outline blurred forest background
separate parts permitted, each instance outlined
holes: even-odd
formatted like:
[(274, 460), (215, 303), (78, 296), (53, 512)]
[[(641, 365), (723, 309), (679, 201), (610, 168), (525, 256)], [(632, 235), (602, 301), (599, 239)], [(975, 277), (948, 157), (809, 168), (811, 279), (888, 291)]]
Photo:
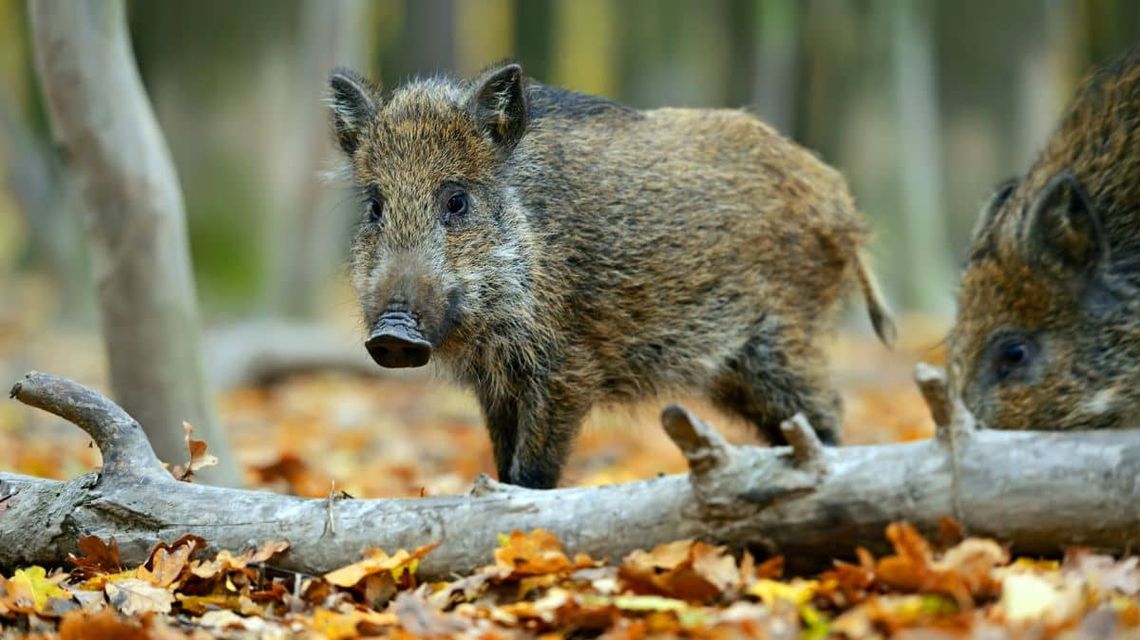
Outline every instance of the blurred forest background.
[[(141, 72), (176, 162), (185, 194), (195, 270), (208, 321), (265, 314), (301, 317), (354, 313), (341, 276), (346, 239), (357, 212), (341, 186), (320, 179), (333, 160), (322, 101), (326, 73), (335, 65), (353, 66), (393, 87), (409, 76), (445, 72), (467, 75), (498, 59), (514, 58), (539, 80), (612, 97), (643, 108), (669, 106), (748, 107), (843, 171), (876, 230), (875, 261), (896, 307), (951, 314), (954, 273), (978, 209), (996, 183), (1026, 167), (1085, 68), (1140, 41), (1140, 4), (1131, 0), (806, 0), (249, 0), (130, 2), (130, 27)], [(0, 0), (0, 268), (0, 283), (33, 280), (52, 292), (41, 320), (94, 321), (90, 277), (81, 243), (81, 219), (54, 152), (34, 76), (22, 1)], [(5, 285), (0, 317), (27, 306), (20, 293)]]
[[(343, 274), (349, 233), (360, 213), (346, 186), (323, 178), (335, 161), (323, 100), (328, 71), (338, 65), (354, 67), (392, 88), (411, 76), (441, 72), (467, 75), (503, 58), (513, 58), (538, 80), (610, 97), (640, 106), (747, 107), (842, 171), (875, 230), (874, 262), (894, 307), (946, 325), (951, 316), (957, 267), (979, 208), (997, 183), (1024, 170), (1048, 134), (1079, 78), (1090, 67), (1140, 42), (1140, 2), (1131, 0), (637, 0), (133, 0), (127, 5), (135, 56), (182, 182), (199, 299), (208, 329), (270, 317), (333, 324), (359, 354), (356, 307)], [(0, 0), (0, 357), (6, 381), (33, 367), (98, 383), (102, 357), (93, 336), (98, 327), (92, 271), (83, 244), (83, 208), (54, 145), (36, 82), (24, 1)], [(215, 387), (228, 388), (221, 349), (205, 356)], [(24, 423), (9, 410), (0, 407), (0, 427)], [(467, 400), (460, 421), (478, 425), (480, 417)], [(854, 310), (851, 325), (868, 334), (862, 309)], [(899, 383), (912, 392), (907, 360)], [(926, 349), (937, 342), (939, 333), (927, 331)], [(230, 404), (226, 423), (241, 423)]]

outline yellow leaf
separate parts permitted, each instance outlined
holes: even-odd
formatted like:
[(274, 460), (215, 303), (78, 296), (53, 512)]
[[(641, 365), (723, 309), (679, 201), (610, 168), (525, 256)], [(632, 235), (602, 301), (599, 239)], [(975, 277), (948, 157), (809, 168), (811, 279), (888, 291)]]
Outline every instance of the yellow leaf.
[(828, 637), (831, 631), (831, 626), (827, 618), (819, 611), (810, 605), (804, 605), (800, 606), (799, 613), (805, 627), (800, 637), (809, 640), (821, 640)]
[(360, 637), (356, 627), (363, 618), (355, 612), (349, 613), (339, 613), (323, 608), (319, 608), (314, 611), (313, 617), (309, 625), (312, 630), (331, 640)]
[(506, 575), (502, 577), (536, 575), (572, 570), (574, 566), (564, 552), (561, 542), (550, 531), (540, 528), (527, 533), (520, 531), (513, 531), (506, 537), (500, 536), (500, 548), (494, 551), (497, 566)]
[(213, 609), (238, 610), (242, 604), (238, 596), (223, 594), (213, 594), (196, 596), (177, 594), (177, 599), (182, 609), (195, 614), (203, 614)]
[(771, 605), (778, 601), (790, 602), (798, 607), (807, 604), (811, 599), (819, 582), (813, 580), (804, 580), (798, 579), (785, 583), (769, 579), (760, 579), (748, 588), (747, 593), (759, 599), (766, 604)]
[(140, 571), (146, 571), (145, 567), (140, 567), (135, 569), (125, 570), (117, 573), (100, 575), (94, 576), (80, 584), (79, 588), (83, 590), (98, 591), (102, 591), (106, 584), (129, 579), (136, 579), (140, 578)]
[(387, 571), (397, 582), (405, 572), (410, 574), (415, 572), (418, 567), (419, 560), (437, 545), (432, 544), (421, 547), (410, 553), (402, 549), (391, 556), (378, 549), (371, 549), (366, 552), (366, 559), (325, 574), (324, 579), (335, 586), (346, 587), (353, 587), (367, 576)]
[(689, 606), (685, 601), (656, 595), (626, 595), (610, 597), (585, 594), (582, 602), (588, 606), (613, 606), (619, 609), (631, 611), (685, 611)]
[(57, 581), (63, 577), (47, 578), (45, 568), (38, 566), (33, 566), (26, 569), (18, 569), (8, 583), (8, 588), (11, 600), (15, 602), (26, 602), (32, 605), (37, 612), (43, 612), (44, 607), (49, 599), (54, 598), (71, 599), (71, 595), (65, 590), (58, 586)]
[(1060, 569), (1060, 562), (1056, 560), (1026, 558), (1028, 557), (1022, 557), (1017, 559), (1009, 565), (1011, 569), (1037, 571), (1043, 572), (1056, 571)]

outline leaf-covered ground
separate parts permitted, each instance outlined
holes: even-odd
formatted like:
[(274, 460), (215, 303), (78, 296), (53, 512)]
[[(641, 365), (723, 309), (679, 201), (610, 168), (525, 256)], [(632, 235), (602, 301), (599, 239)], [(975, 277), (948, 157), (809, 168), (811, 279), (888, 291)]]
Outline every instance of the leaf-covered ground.
[(886, 532), (895, 553), (878, 559), (859, 549), (856, 563), (836, 562), (833, 569), (812, 577), (783, 578), (779, 556), (758, 563), (746, 552), (739, 556), (700, 541), (680, 540), (609, 562), (566, 553), (557, 539), (545, 530), (505, 533), (485, 568), (447, 582), (418, 583), (415, 573), (419, 559), (431, 552), (431, 544), (412, 550), (369, 550), (361, 561), (318, 577), (292, 574), (272, 569), (273, 556), (289, 545), (275, 541), (237, 554), (225, 551), (209, 559), (198, 552), (205, 541), (192, 536), (158, 545), (142, 567), (122, 567), (114, 544), (85, 537), (69, 571), (46, 572), (43, 567), (25, 567), (0, 580), (0, 617), (7, 637), (24, 633), (69, 639), (252, 637), (328, 637), (388, 636), (406, 638), (604, 637), (609, 638), (684, 637), (702, 638), (869, 637), (924, 633), (928, 637), (1128, 636), (1140, 633), (1140, 574), (1135, 557), (1123, 561), (1074, 550), (1061, 562), (1020, 559), (1011, 563), (1005, 549), (994, 541), (972, 538), (953, 543), (955, 528), (948, 524), (944, 550), (937, 551), (907, 524), (894, 524)]
[[(416, 564), (432, 548), (371, 550), (358, 563), (318, 577), (273, 570), (273, 556), (286, 548), (287, 541), (206, 557), (193, 536), (160, 544), (142, 567), (121, 567), (112, 541), (84, 539), (81, 555), (65, 568), (23, 567), (0, 573), (0, 635), (78, 638), (287, 637), (597, 637), (1029, 637), (1140, 637), (1140, 573), (1136, 558), (1113, 559), (1074, 549), (1060, 562), (1010, 557), (997, 541), (962, 538), (952, 523), (931, 543), (901, 522), (884, 532), (895, 553), (879, 559), (857, 549), (820, 576), (784, 576), (780, 558), (756, 558), (688, 539), (614, 559), (574, 556), (546, 531), (502, 532), (499, 549), (482, 570), (441, 583), (419, 583)], [(464, 493), (477, 473), (493, 471), (489, 445), (471, 396), (441, 381), (423, 378), (367, 379), (327, 373), (292, 376), (269, 386), (240, 388), (223, 394), (222, 413), (251, 484), (300, 495), (325, 497), (334, 488), (359, 497), (407, 496)], [(889, 442), (930, 436), (930, 419), (909, 378), (916, 359), (937, 360), (939, 329), (913, 323), (904, 327), (908, 342), (891, 354), (870, 340), (845, 337), (835, 344), (836, 377), (846, 400), (846, 440), (851, 443)], [(563, 482), (569, 485), (604, 484), (685, 470), (684, 460), (657, 424), (661, 401), (630, 408), (598, 411), (588, 421)], [(68, 478), (98, 466), (98, 453), (76, 428), (11, 402), (0, 404), (0, 468), (47, 477)], [(0, 341), (0, 354), (16, 349), (37, 367), (99, 384), (97, 356), (77, 366), (74, 354), (97, 352), (88, 338), (55, 337), (50, 345)], [(736, 442), (756, 442), (748, 428), (695, 399), (684, 400)]]

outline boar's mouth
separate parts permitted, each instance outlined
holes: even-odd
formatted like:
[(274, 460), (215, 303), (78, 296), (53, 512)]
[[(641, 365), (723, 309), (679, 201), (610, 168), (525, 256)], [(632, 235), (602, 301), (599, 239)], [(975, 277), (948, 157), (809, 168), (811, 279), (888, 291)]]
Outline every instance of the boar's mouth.
[(365, 343), (365, 348), (376, 363), (385, 368), (421, 367), (431, 359), (432, 345), (423, 335), (415, 318), (406, 311), (388, 311), (382, 315), (373, 326), (372, 330)]

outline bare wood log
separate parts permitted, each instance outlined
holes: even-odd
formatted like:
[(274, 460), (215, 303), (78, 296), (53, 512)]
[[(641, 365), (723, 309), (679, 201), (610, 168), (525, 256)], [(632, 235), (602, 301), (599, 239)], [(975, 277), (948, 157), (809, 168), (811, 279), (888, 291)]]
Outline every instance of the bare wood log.
[(227, 450), (204, 375), (199, 348), (200, 327), (186, 232), (182, 195), (171, 157), (145, 94), (131, 50), (122, 0), (31, 0), (29, 10), (36, 66), (55, 137), (80, 184), (88, 213), (87, 230), (114, 395), (129, 412), (140, 420), (159, 456), (173, 463), (181, 458), (183, 447), (182, 422), (189, 421), (214, 447), (225, 462), (204, 472), (204, 480), (236, 486), (242, 477)]
[[(682, 407), (671, 406), (662, 414), (665, 428), (690, 461), (691, 473), (603, 487), (534, 491), (479, 478), (471, 495), (414, 499), (356, 500), (309, 499), (181, 483), (160, 474), (140, 432), (108, 401), (74, 383), (42, 374), (30, 374), (13, 389), (14, 398), (73, 420), (90, 433), (109, 461), (138, 458), (64, 483), (0, 473), (0, 566), (62, 561), (82, 534), (116, 538), (126, 562), (140, 562), (156, 541), (194, 532), (215, 547), (237, 549), (269, 540), (287, 539), (291, 547), (278, 563), (283, 568), (317, 574), (355, 560), (364, 547), (409, 548), (430, 542), (441, 543), (425, 560), (420, 571), (428, 577), (466, 571), (490, 561), (498, 532), (544, 527), (559, 535), (570, 551), (615, 558), (635, 549), (690, 536), (787, 555), (791, 567), (849, 555), (856, 544), (881, 550), (884, 526), (903, 519), (932, 534), (942, 518), (955, 514), (970, 532), (1012, 543), (1019, 553), (1048, 554), (1077, 543), (1112, 552), (1134, 551), (1140, 544), (1140, 430), (1083, 433), (975, 431), (956, 442), (956, 455), (943, 439), (891, 445), (817, 449), (813, 443), (774, 448), (734, 447)], [(802, 421), (791, 421), (787, 429), (801, 437)]]

